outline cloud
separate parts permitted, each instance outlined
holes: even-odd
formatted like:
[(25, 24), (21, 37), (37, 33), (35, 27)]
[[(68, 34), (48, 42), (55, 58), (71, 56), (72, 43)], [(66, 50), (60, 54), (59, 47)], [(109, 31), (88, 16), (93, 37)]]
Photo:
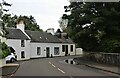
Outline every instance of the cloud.
[(64, 12), (64, 7), (65, 5), (69, 5), (69, 2), (66, 0), (9, 0), (7, 1), (13, 4), (11, 8), (10, 7), (10, 12), (14, 14), (21, 15), (26, 15), (30, 16), (28, 15), (33, 15), (37, 21), (37, 22), (41, 27), (42, 28), (44, 29), (42, 30), (46, 30), (47, 28), (54, 27), (55, 29), (59, 28), (59, 24), (58, 21)]

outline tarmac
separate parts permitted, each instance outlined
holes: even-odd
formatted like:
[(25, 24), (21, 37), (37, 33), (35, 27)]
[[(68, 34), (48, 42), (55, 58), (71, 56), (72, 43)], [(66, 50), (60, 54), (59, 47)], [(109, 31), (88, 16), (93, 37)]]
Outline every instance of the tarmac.
[[(93, 68), (104, 71), (116, 74), (119, 76), (120, 76), (120, 66), (114, 66), (110, 65), (112, 66), (109, 65), (101, 64), (89, 61), (82, 60), (79, 58), (74, 58), (73, 61), (76, 62), (77, 65), (83, 65)], [(20, 65), (18, 64), (8, 63), (10, 64), (6, 64), (4, 67), (0, 68), (0, 77), (2, 76), (6, 76), (9, 75), (7, 76), (14, 74), (16, 72)], [(2, 74), (2, 75), (1, 76), (1, 74)]]

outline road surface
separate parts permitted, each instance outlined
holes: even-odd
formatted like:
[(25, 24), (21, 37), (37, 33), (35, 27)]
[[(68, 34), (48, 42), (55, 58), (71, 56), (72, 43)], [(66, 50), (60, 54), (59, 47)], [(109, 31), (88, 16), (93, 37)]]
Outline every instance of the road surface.
[(59, 57), (51, 58), (47, 58), (33, 59), (28, 61), (24, 61), (20, 62), (20, 66), (16, 73), (12, 75), (15, 76), (70, 76), (68, 77), (73, 78), (73, 76), (117, 76), (117, 75), (103, 71), (99, 70), (84, 66), (85, 65), (76, 65), (68, 64), (63, 61), (66, 59), (73, 58), (76, 56), (69, 56), (65, 57)]

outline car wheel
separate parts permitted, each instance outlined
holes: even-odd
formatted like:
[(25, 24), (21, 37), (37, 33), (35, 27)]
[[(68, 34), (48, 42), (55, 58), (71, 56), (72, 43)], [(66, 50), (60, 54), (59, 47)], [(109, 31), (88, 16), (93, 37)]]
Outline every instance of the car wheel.
[(13, 63), (15, 61), (14, 58), (11, 58), (10, 62)]

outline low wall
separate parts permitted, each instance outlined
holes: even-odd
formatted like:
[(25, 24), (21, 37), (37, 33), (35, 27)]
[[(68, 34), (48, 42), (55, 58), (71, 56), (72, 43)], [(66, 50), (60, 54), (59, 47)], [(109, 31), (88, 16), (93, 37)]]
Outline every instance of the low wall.
[(102, 53), (98, 52), (100, 53), (96, 52), (84, 52), (83, 54), (83, 58), (84, 60), (93, 61), (104, 64), (113, 65), (114, 65), (117, 66), (115, 65), (120, 66), (120, 53)]
[(76, 48), (76, 55), (80, 55), (84, 53), (83, 52), (82, 48)]
[(0, 59), (0, 67), (2, 67), (6, 65), (6, 63), (5, 59)]

